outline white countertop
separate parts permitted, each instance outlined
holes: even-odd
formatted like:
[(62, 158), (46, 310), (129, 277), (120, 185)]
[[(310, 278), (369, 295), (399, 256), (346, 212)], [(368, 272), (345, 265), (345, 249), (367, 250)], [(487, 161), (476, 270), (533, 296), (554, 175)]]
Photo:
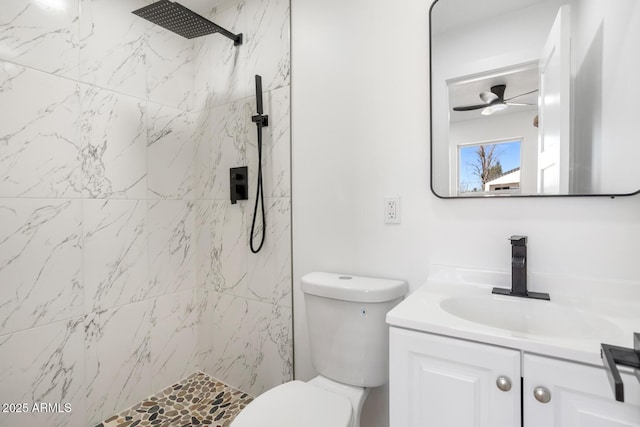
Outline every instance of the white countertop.
[[(640, 285), (626, 282), (596, 283), (563, 279), (561, 285), (554, 285), (554, 281), (538, 276), (534, 290), (551, 294), (551, 301), (545, 301), (490, 294), (493, 286), (508, 287), (509, 276), (505, 273), (497, 273), (438, 266), (430, 276), (427, 283), (411, 294), (387, 314), (387, 323), (392, 326), (460, 338), (601, 366), (600, 347), (601, 343), (633, 348), (633, 332), (640, 332)], [(516, 328), (512, 329), (506, 324), (502, 327), (501, 314), (509, 315)], [(470, 308), (468, 312), (455, 311), (450, 307), (461, 307), (464, 311), (465, 304)], [(484, 324), (469, 320), (479, 316), (485, 319)], [(544, 317), (541, 328), (537, 328), (537, 317)], [(522, 307), (529, 314), (517, 315)]]

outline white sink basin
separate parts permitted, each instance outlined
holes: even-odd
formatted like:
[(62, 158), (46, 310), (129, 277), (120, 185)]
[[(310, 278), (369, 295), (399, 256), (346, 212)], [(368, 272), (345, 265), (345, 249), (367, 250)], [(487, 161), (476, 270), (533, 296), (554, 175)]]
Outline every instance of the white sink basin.
[(494, 286), (508, 287), (511, 282), (511, 272), (492, 272), (444, 266), (432, 266), (427, 282), (411, 294), (387, 314), (386, 320), (391, 326), (491, 344), (598, 366), (602, 365), (600, 349), (602, 343), (629, 348), (633, 347), (633, 333), (638, 331), (640, 324), (640, 282), (590, 280), (568, 276), (558, 277), (531, 275), (530, 283), (535, 285), (532, 290), (549, 293), (552, 301), (547, 301), (491, 294)]
[(563, 305), (548, 301), (535, 300), (516, 297), (488, 294), (480, 296), (465, 296), (459, 295), (443, 299), (440, 303), (440, 307), (448, 313), (462, 319), (492, 327), (533, 335), (571, 339), (596, 339), (603, 336), (616, 335), (622, 332), (618, 327), (599, 315), (583, 311), (567, 305)]

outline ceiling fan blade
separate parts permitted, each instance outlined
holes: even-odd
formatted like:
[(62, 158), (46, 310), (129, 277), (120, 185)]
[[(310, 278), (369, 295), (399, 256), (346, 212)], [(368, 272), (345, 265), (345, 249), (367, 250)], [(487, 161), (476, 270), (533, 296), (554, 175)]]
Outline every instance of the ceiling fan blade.
[(523, 96), (537, 92), (538, 92), (538, 89), (537, 89), (517, 95), (514, 96), (507, 99), (504, 100), (507, 101)]
[[(492, 86), (490, 91), (482, 91), (479, 95), (484, 104), (454, 107), (453, 111), (467, 111), (483, 109), (483, 115), (489, 115), (496, 111), (498, 111), (507, 107), (504, 98), (504, 93), (507, 85), (501, 84)], [(523, 94), (517, 96), (522, 96)]]
[(505, 102), (505, 104), (512, 106), (532, 106), (537, 104), (525, 103), (521, 103)]
[(492, 92), (488, 91), (482, 91), (479, 95), (483, 102), (487, 104), (489, 104), (494, 101), (499, 99), (498, 95)]
[(454, 107), (453, 110), (456, 111), (468, 111), (475, 110), (487, 107), (489, 105), (485, 104), (481, 104), (477, 105), (463, 106)]

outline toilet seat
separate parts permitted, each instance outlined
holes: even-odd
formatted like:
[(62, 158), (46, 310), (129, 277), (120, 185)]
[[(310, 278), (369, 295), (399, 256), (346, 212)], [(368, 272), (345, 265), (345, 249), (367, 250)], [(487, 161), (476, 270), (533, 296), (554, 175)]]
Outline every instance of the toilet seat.
[(281, 427), (350, 427), (352, 419), (352, 405), (348, 398), (322, 389), (308, 383), (295, 380), (276, 387), (268, 391), (257, 398), (241, 411), (232, 423), (232, 427), (276, 426)]

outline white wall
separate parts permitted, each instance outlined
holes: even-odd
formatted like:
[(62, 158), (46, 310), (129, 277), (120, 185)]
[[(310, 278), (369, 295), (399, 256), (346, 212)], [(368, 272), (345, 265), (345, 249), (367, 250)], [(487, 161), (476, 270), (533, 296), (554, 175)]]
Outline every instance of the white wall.
[(637, 45), (640, 38), (640, 3), (629, 0), (617, 2), (614, 9), (605, 2), (594, 0), (574, 1), (572, 3), (572, 61), (573, 95), (575, 99), (574, 121), (576, 125), (575, 139), (575, 150), (579, 167), (577, 173), (591, 175), (591, 190), (595, 192), (608, 192), (623, 193), (635, 191), (640, 174), (636, 161), (640, 154), (640, 144), (628, 144), (628, 136), (635, 133), (638, 109), (634, 107), (640, 95), (640, 79), (628, 77), (629, 70), (637, 70), (640, 65), (640, 50)]
[[(510, 256), (507, 236), (518, 233), (529, 235), (530, 272), (607, 278), (638, 279), (640, 224), (640, 198), (541, 198), (477, 200), (439, 200), (429, 190), (428, 2), (413, 0), (400, 0), (391, 3), (380, 0), (323, 1), (292, 0), (292, 136), (295, 365), (297, 378), (312, 378), (302, 296), (299, 290), (299, 278), (309, 271), (320, 270), (406, 279), (414, 290), (425, 280), (429, 265), (436, 263), (508, 271)], [(375, 391), (366, 406), (362, 425), (369, 427), (388, 425), (385, 392)], [(401, 196), (401, 225), (383, 225), (383, 197), (392, 195)]]

